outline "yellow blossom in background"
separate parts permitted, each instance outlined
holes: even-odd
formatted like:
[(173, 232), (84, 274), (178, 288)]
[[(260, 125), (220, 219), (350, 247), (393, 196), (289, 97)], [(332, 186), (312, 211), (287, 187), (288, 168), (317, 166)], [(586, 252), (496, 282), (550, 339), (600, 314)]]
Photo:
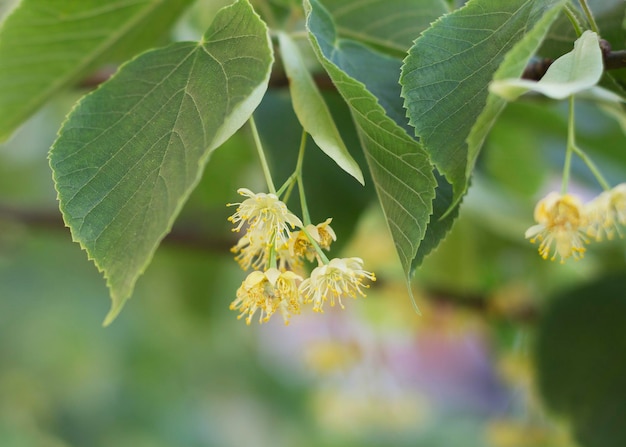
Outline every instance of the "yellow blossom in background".
[(313, 310), (317, 312), (323, 312), (323, 306), (326, 301), (330, 301), (330, 305), (334, 306), (337, 301), (342, 308), (344, 308), (341, 298), (349, 297), (356, 298), (358, 295), (365, 296), (363, 289), (370, 287), (362, 282), (366, 279), (373, 281), (377, 280), (374, 274), (363, 269), (363, 261), (359, 258), (354, 257), (352, 258), (335, 258), (330, 260), (328, 264), (323, 265), (316, 268), (311, 272), (310, 278), (304, 280), (300, 286), (300, 291), (306, 303), (313, 303)]
[(577, 197), (567, 194), (562, 195), (553, 191), (537, 203), (534, 213), (534, 217), (537, 224), (531, 227), (526, 231), (525, 236), (533, 243), (540, 241), (539, 252), (543, 259), (548, 259), (552, 251), (551, 260), (555, 260), (559, 255), (562, 263), (570, 257), (578, 260), (584, 255), (585, 249), (584, 245), (587, 241), (584, 234), (587, 222), (583, 206)]
[(254, 271), (249, 274), (236, 293), (236, 299), (230, 304), (230, 309), (240, 311), (238, 318), (246, 317), (246, 323), (250, 324), (256, 312), (260, 311), (259, 323), (267, 322), (276, 311), (280, 312), (287, 325), (291, 314), (300, 314), (301, 299), (298, 290), (301, 277), (291, 271), (281, 272), (275, 268), (271, 268), (264, 272)]
[(586, 205), (585, 210), (587, 214), (589, 223), (587, 230), (587, 234), (600, 242), (604, 236), (611, 240), (617, 233), (621, 238), (622, 234), (619, 225), (626, 225), (626, 183), (623, 183), (611, 189), (602, 193), (597, 197)]

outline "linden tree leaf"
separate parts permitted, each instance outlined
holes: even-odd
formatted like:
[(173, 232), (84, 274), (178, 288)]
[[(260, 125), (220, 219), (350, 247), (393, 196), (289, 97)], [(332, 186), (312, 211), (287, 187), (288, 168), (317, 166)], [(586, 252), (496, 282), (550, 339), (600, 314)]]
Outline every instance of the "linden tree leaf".
[(364, 185), (363, 175), (357, 163), (351, 156), (340, 135), (328, 108), (308, 70), (297, 46), (287, 34), (279, 33), (279, 41), (281, 58), (290, 83), (290, 92), (294, 110), (303, 128), (313, 139), (319, 148), (335, 161), (340, 167)]
[[(426, 150), (439, 170), (453, 186), (454, 192), (453, 204), (457, 203), (466, 190), (469, 176), (476, 156), (486, 134), (505, 104), (504, 100), (488, 102), (488, 86), (509, 51), (515, 50), (519, 60), (511, 59), (506, 73), (519, 69), (518, 77), (566, 0), (512, 0), (505, 2), (494, 0), (470, 0), (465, 6), (441, 18), (417, 39), (404, 63), (401, 76), (402, 92), (409, 119)], [(473, 132), (472, 142), (467, 140)]]
[(322, 3), (327, 9), (334, 20), (338, 34), (355, 40), (404, 53), (410, 47), (421, 31), (427, 28), (438, 18), (450, 10), (443, 0), (396, 0), (392, 2), (385, 0), (323, 0)]
[(137, 279), (148, 265), (159, 243), (168, 232), (187, 198), (199, 180), (211, 152), (242, 126), (260, 102), (267, 87), (273, 56), (267, 28), (246, 0), (241, 0), (219, 12), (200, 42), (183, 42), (147, 52), (121, 67), (117, 74), (79, 102), (64, 124), (50, 154), (50, 161), (64, 219), (72, 234), (106, 277), (113, 304), (104, 324), (113, 320), (131, 295)]
[(171, 26), (191, 0), (111, 0), (104, 2), (100, 0), (22, 0), (5, 20), (0, 29), (0, 127), (0, 142), (6, 140), (17, 127), (21, 124), (57, 91), (79, 80), (100, 64), (121, 52), (124, 59), (148, 47)]
[(398, 254), (408, 280), (410, 279), (411, 265), (426, 231), (426, 227), (431, 213), (436, 184), (429, 159), (419, 143), (410, 137), (386, 112), (395, 90), (391, 89), (387, 97), (374, 94), (383, 91), (382, 86), (396, 84), (393, 80), (399, 76), (400, 61), (375, 52), (356, 42), (338, 37), (331, 17), (318, 0), (306, 0), (305, 7), (310, 40), (319, 59), (350, 108), (355, 122), (378, 195)]
[(449, 233), (459, 213), (460, 203), (453, 204), (452, 199), (453, 195), (452, 186), (448, 183), (444, 177), (435, 172), (435, 177), (437, 182), (436, 195), (433, 201), (433, 213), (428, 224), (423, 240), (419, 246), (416, 255), (411, 264), (411, 272), (414, 272), (422, 263), (427, 255), (433, 252)]
[(602, 76), (603, 70), (603, 62), (597, 34), (591, 31), (585, 31), (580, 38), (575, 41), (573, 50), (557, 59), (552, 63), (543, 77), (538, 81), (515, 78), (496, 80), (491, 83), (489, 87), (490, 92), (494, 93), (509, 101), (513, 101), (523, 94), (529, 91), (535, 91), (554, 99), (564, 99), (574, 94), (588, 89), (596, 85)]

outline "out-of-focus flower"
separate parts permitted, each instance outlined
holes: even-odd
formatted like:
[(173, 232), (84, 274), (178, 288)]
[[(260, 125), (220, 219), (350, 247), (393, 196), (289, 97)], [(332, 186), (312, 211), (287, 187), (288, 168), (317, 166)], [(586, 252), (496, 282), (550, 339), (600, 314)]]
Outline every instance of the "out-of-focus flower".
[(250, 324), (255, 313), (260, 310), (259, 323), (267, 322), (277, 310), (282, 314), (285, 324), (289, 324), (290, 314), (300, 314), (301, 299), (298, 290), (301, 277), (291, 271), (281, 272), (275, 268), (271, 268), (264, 272), (254, 271), (248, 275), (236, 293), (236, 299), (230, 304), (230, 310), (240, 310), (239, 318), (246, 316), (246, 324)]
[(359, 258), (354, 257), (352, 258), (335, 258), (330, 260), (329, 263), (318, 267), (313, 270), (310, 277), (302, 282), (300, 286), (300, 291), (306, 303), (313, 302), (313, 310), (317, 312), (323, 312), (323, 306), (326, 301), (330, 301), (330, 305), (334, 306), (337, 301), (342, 308), (344, 308), (341, 298), (350, 297), (355, 298), (359, 295), (366, 296), (362, 289), (370, 287), (362, 282), (366, 279), (373, 281), (376, 280), (374, 273), (363, 270), (363, 261)]
[(538, 224), (531, 227), (526, 231), (525, 236), (533, 243), (540, 241), (539, 253), (545, 260), (552, 254), (551, 260), (555, 260), (558, 255), (561, 259), (561, 264), (570, 257), (581, 259), (586, 249), (583, 245), (588, 242), (584, 234), (587, 222), (583, 207), (580, 201), (577, 197), (567, 194), (562, 195), (553, 191), (537, 203), (533, 216)]
[(619, 225), (626, 225), (626, 183), (622, 183), (611, 189), (602, 193), (586, 205), (585, 209), (589, 223), (587, 230), (587, 234), (600, 242), (605, 235), (610, 240), (617, 234), (622, 238), (622, 233)]

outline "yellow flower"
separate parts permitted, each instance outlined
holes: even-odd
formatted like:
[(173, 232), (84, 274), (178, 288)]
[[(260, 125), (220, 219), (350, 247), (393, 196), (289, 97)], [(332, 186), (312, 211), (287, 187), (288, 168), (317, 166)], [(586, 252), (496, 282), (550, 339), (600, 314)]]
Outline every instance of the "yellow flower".
[(562, 263), (568, 258), (581, 259), (585, 251), (584, 243), (588, 243), (582, 231), (587, 227), (587, 220), (581, 202), (574, 196), (567, 194), (563, 195), (553, 192), (538, 202), (534, 212), (534, 218), (538, 224), (531, 227), (526, 231), (525, 236), (532, 243), (540, 240), (539, 254), (547, 260), (554, 244), (554, 251), (551, 260), (555, 260), (558, 254)]
[[(291, 234), (289, 241), (289, 250), (293, 257), (298, 258), (306, 257), (310, 262), (317, 258), (317, 253), (311, 242), (304, 231), (300, 230)], [(328, 218), (322, 223), (315, 225), (310, 224), (305, 227), (306, 231), (321, 248), (329, 250), (332, 242), (336, 241), (337, 237), (334, 231), (330, 225), (332, 218)]]
[(247, 232), (230, 251), (237, 253), (236, 260), (243, 269), (247, 270), (251, 267), (258, 270), (265, 270), (268, 266), (271, 250), (284, 252), (291, 234), (290, 230), (298, 226), (302, 226), (300, 219), (289, 211), (285, 204), (273, 194), (260, 193), (256, 194), (245, 188), (240, 188), (238, 193), (249, 198), (242, 202), (228, 205), (238, 205), (237, 210), (228, 220), (236, 225), (233, 231), (240, 231), (247, 223)]
[(619, 225), (626, 225), (626, 183), (623, 183), (610, 190), (602, 193), (588, 204), (586, 205), (585, 209), (588, 217), (589, 225), (587, 229), (587, 234), (600, 242), (605, 234), (608, 239), (612, 239), (616, 233), (622, 238), (622, 233)]
[(240, 239), (236, 245), (230, 250), (236, 254), (235, 259), (243, 270), (247, 270), (251, 267), (256, 270), (265, 270), (269, 261), (269, 251), (271, 244), (260, 235), (255, 236), (249, 232)]
[(300, 286), (300, 291), (305, 302), (309, 303), (313, 302), (313, 310), (317, 312), (323, 312), (323, 305), (326, 301), (330, 301), (330, 305), (334, 307), (336, 300), (343, 309), (342, 297), (351, 297), (355, 298), (359, 295), (364, 296), (363, 288), (367, 288), (370, 286), (363, 284), (364, 279), (375, 281), (376, 279), (374, 274), (363, 269), (363, 261), (359, 258), (354, 257), (352, 258), (337, 258), (331, 259), (329, 263), (318, 267), (313, 270), (310, 277), (302, 282)]
[(282, 314), (285, 324), (289, 323), (290, 314), (300, 314), (301, 300), (298, 289), (298, 285), (302, 278), (298, 275), (290, 271), (282, 272), (275, 268), (271, 268), (264, 272), (254, 271), (248, 275), (236, 293), (236, 299), (230, 304), (230, 310), (240, 310), (239, 320), (246, 315), (246, 324), (250, 324), (255, 313), (260, 310), (259, 323), (267, 322), (277, 310)]
[(287, 207), (275, 194), (255, 193), (245, 188), (238, 189), (239, 194), (249, 198), (240, 203), (228, 204), (229, 206), (238, 205), (235, 213), (227, 219), (237, 226), (232, 230), (239, 232), (246, 223), (249, 225), (250, 240), (256, 234), (263, 239), (268, 240), (276, 239), (277, 244), (286, 242), (289, 238), (290, 228), (301, 227), (302, 223), (299, 218), (290, 212)]

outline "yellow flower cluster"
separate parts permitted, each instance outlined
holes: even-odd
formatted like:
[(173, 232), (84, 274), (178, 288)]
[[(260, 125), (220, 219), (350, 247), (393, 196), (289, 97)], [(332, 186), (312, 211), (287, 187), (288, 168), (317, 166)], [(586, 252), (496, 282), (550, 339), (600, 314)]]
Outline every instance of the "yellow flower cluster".
[(587, 204), (583, 204), (576, 196), (552, 192), (538, 202), (535, 208), (534, 217), (537, 224), (529, 228), (525, 235), (532, 243), (539, 242), (539, 254), (545, 259), (555, 260), (559, 256), (561, 263), (572, 256), (575, 260), (581, 259), (586, 250), (585, 245), (593, 239), (600, 241), (605, 238), (612, 239), (616, 234), (622, 237), (622, 231), (619, 225), (626, 225), (626, 182), (602, 193)]
[[(336, 258), (326, 261), (321, 249), (328, 250), (337, 237), (330, 225), (331, 218), (317, 225), (303, 225), (300, 219), (289, 211), (286, 205), (275, 194), (255, 193), (242, 187), (237, 193), (247, 198), (240, 203), (228, 204), (237, 207), (236, 212), (228, 218), (235, 226), (234, 231), (239, 232), (245, 228), (245, 233), (231, 250), (236, 254), (235, 259), (244, 270), (253, 269), (236, 292), (236, 299), (230, 304), (230, 309), (240, 311), (239, 318), (244, 318), (249, 325), (256, 312), (260, 312), (259, 323), (267, 322), (275, 312), (279, 311), (287, 325), (291, 315), (299, 314), (303, 305), (312, 303), (314, 311), (323, 312), (323, 305), (328, 300), (333, 307), (337, 302), (343, 309), (342, 298), (349, 297), (365, 296), (363, 289), (368, 287), (363, 280), (376, 281), (375, 275), (363, 269), (363, 261), (359, 258)], [(312, 262), (317, 260), (318, 265), (311, 273), (309, 278), (303, 279), (304, 258)]]

